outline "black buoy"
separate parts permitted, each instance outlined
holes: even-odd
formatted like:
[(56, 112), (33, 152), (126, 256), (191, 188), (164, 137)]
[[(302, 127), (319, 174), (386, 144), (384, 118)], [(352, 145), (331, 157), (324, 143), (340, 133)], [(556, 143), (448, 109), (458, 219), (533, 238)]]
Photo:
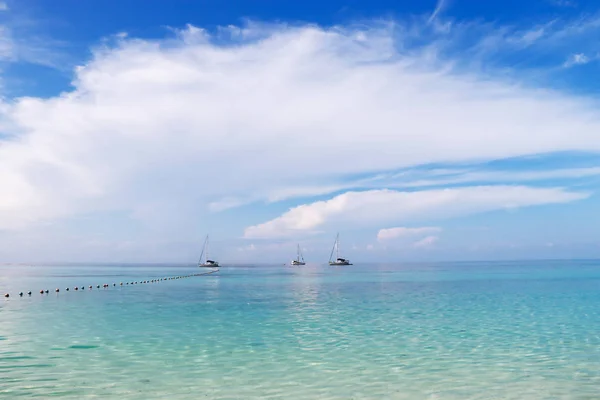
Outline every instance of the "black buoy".
[(91, 290), (93, 288), (90, 284), (89, 289)]
[(59, 290), (58, 288), (54, 290), (56, 291), (54, 292), (57, 292), (58, 294)]
[(78, 291), (78, 287), (77, 286), (73, 289), (76, 291)]
[(120, 282), (120, 286), (123, 286), (123, 284), (124, 283)]
[(5, 298), (9, 298), (10, 296), (7, 292), (4, 296)]
[(30, 292), (29, 290), (27, 294), (30, 296), (32, 294), (31, 290)]
[(42, 290), (40, 290), (40, 294), (43, 294), (45, 292)]
[(21, 298), (23, 296), (23, 292), (20, 292), (19, 295)]
[(45, 290), (45, 293), (48, 294), (49, 292), (49, 290)]
[(97, 285), (98, 290), (100, 287), (100, 285)]
[(66, 291), (69, 291), (69, 288), (66, 288)]

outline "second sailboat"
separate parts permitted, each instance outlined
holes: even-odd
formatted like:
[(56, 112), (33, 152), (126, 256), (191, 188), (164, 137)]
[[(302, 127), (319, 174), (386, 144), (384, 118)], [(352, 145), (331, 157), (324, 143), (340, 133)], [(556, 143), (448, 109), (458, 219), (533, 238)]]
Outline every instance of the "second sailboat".
[[(329, 261), (329, 265), (337, 265), (335, 266), (344, 265), (352, 265), (348, 259), (341, 258), (339, 255), (339, 232), (336, 237), (336, 240), (332, 249), (332, 250)], [(336, 259), (333, 261), (332, 259), (334, 251), (336, 252)]]

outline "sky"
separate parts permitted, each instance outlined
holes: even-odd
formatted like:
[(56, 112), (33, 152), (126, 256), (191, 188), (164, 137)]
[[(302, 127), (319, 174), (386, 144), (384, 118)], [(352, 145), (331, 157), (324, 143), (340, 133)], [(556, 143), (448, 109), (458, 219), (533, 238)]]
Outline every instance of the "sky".
[(355, 262), (600, 258), (600, 44), (600, 3), (580, 0), (459, 0), (361, 1), (174, 0), (167, 2), (136, 0), (7, 0), (0, 3), (0, 262), (197, 262), (205, 235), (211, 236), (211, 257), (223, 263), (263, 262), (284, 263), (294, 257), (298, 242), (308, 262), (325, 263), (339, 231), (341, 255)]

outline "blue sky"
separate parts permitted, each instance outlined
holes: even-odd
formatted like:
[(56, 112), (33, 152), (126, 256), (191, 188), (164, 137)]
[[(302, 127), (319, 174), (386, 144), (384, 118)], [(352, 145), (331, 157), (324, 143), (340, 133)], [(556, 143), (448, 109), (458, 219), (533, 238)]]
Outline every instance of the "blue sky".
[(341, 231), (344, 256), (356, 260), (460, 260), (532, 258), (591, 258), (600, 256), (600, 203), (597, 197), (600, 180), (600, 82), (596, 79), (600, 62), (600, 5), (592, 1), (562, 0), (495, 1), (331, 1), (327, 2), (249, 1), (18, 1), (1, 2), (0, 21), (0, 262), (86, 261), (195, 262), (205, 233), (212, 236), (214, 256), (223, 262), (288, 261), (300, 242), (309, 261), (326, 262), (336, 232)]

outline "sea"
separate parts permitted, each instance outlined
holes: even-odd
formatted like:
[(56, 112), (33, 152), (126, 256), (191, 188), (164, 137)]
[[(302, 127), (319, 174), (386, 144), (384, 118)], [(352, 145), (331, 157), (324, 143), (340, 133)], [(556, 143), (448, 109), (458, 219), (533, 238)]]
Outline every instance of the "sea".
[(199, 267), (180, 265), (0, 265), (0, 294), (10, 294), (0, 299), (0, 399), (40, 398), (83, 399), (426, 399), (600, 399), (600, 261), (562, 261), (365, 264), (337, 267), (309, 264), (305, 266), (257, 265), (224, 266), (216, 273), (196, 277)]

